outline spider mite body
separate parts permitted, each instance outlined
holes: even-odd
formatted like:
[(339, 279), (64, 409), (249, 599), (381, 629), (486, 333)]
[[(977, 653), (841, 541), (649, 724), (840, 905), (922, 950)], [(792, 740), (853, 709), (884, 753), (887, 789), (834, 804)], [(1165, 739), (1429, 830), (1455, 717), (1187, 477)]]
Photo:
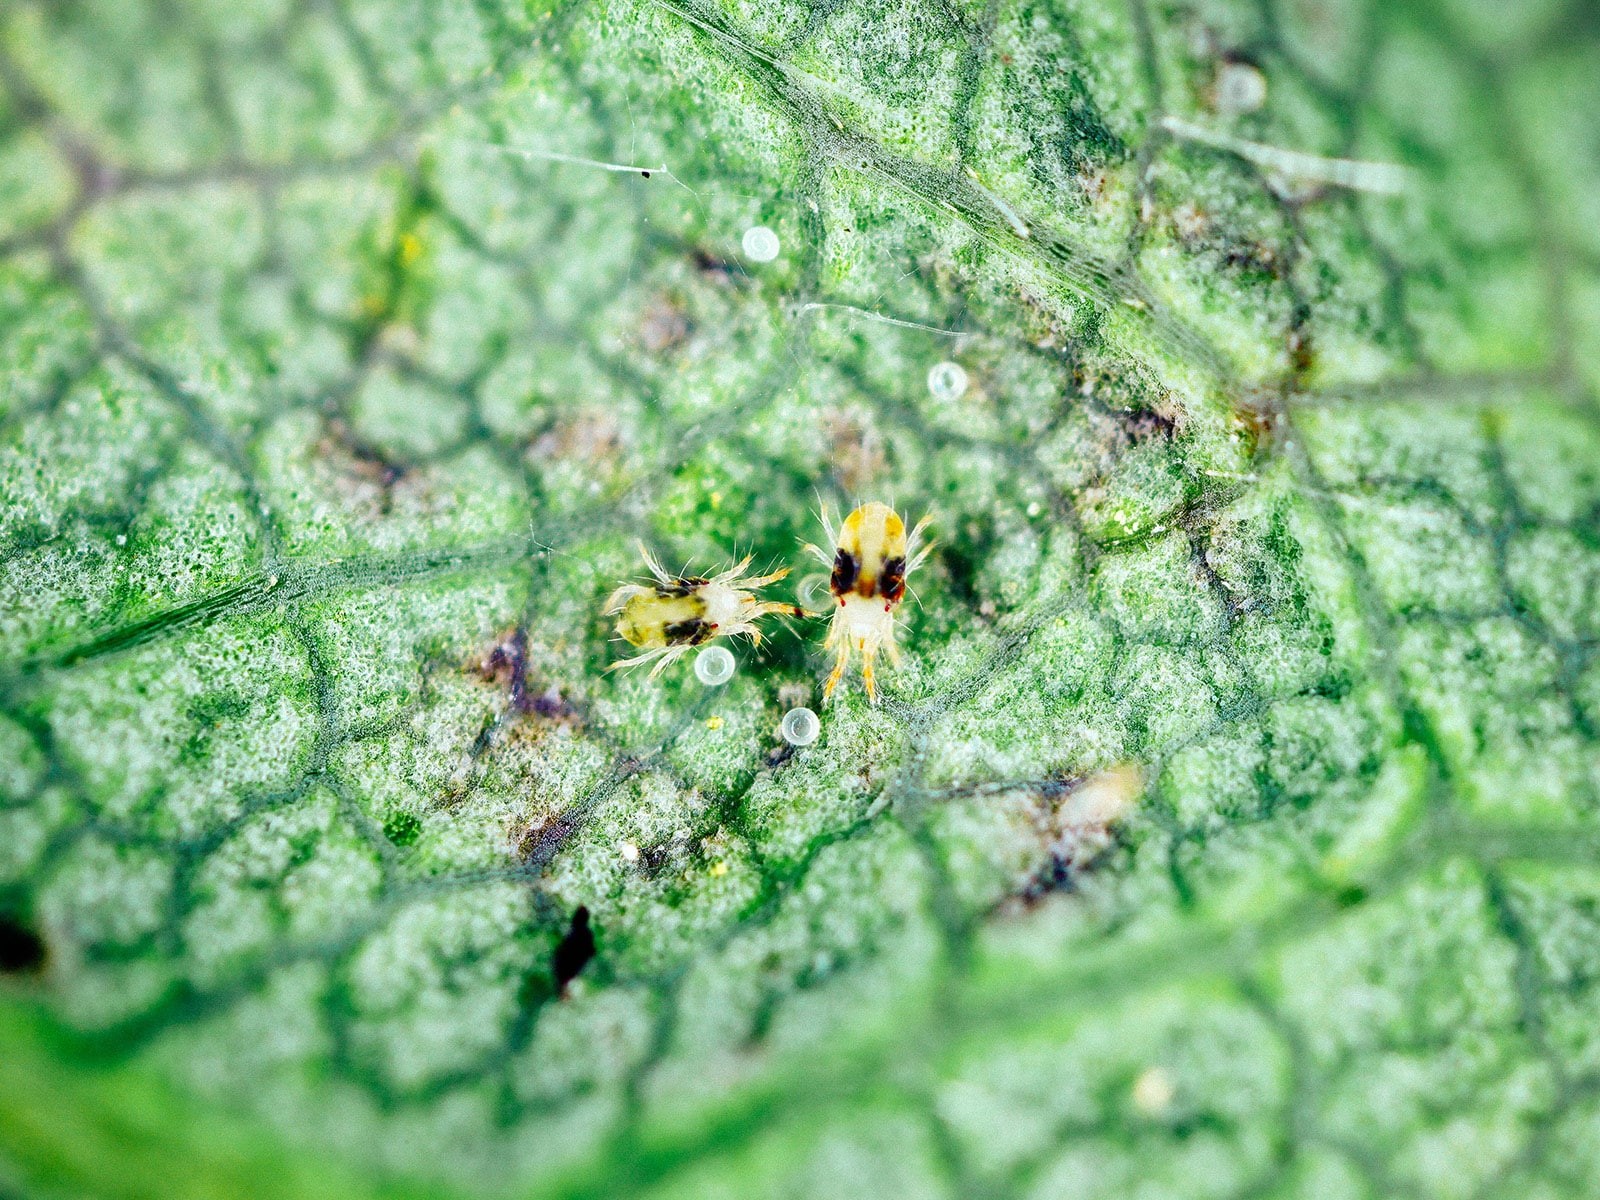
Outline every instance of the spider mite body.
[(711, 577), (671, 576), (641, 543), (639, 548), (655, 581), (644, 584), (627, 584), (617, 589), (606, 602), (605, 614), (618, 616), (616, 630), (625, 641), (644, 652), (613, 664), (611, 670), (654, 662), (651, 677), (691, 650), (721, 636), (747, 635), (758, 646), (762, 637), (754, 622), (766, 614), (806, 615), (795, 605), (762, 601), (753, 594), (756, 589), (786, 577), (787, 568), (759, 577), (742, 576), (751, 559), (747, 557), (727, 570)]
[(863, 678), (870, 700), (877, 703), (874, 667), (877, 654), (885, 651), (896, 664), (900, 657), (895, 639), (896, 611), (905, 593), (907, 576), (923, 562), (931, 547), (918, 548), (919, 536), (928, 519), (924, 518), (908, 535), (904, 521), (892, 508), (878, 501), (855, 508), (844, 520), (836, 534), (825, 512), (822, 519), (835, 549), (831, 553), (812, 544), (806, 548), (831, 566), (830, 590), (835, 606), (826, 646), (835, 653), (834, 665), (825, 688), (824, 699), (830, 698), (855, 650), (861, 652)]

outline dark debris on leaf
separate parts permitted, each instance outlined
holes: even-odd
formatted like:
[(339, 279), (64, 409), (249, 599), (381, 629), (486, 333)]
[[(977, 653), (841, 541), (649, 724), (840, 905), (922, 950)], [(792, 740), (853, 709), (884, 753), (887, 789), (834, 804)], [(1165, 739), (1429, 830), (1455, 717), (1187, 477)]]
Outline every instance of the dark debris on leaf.
[(553, 961), (553, 974), (557, 988), (563, 990), (584, 968), (594, 956), (596, 947), (594, 935), (590, 925), (590, 916), (587, 907), (580, 905), (574, 912), (569, 930), (555, 949)]
[(0, 916), (0, 972), (8, 975), (34, 973), (43, 965), (47, 948), (38, 933), (14, 916), (5, 914)]

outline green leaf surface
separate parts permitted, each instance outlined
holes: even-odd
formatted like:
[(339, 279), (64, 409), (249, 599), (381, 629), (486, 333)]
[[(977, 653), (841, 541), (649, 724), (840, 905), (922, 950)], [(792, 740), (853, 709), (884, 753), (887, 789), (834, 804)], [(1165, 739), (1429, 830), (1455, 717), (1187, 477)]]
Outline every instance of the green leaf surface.
[[(1000, 1197), (1585, 1197), (1600, 1183), (1600, 21), (1588, 0), (945, 0), (752, 4), (737, 0), (15, 0), (0, 9), (0, 1191), (39, 1196)], [(771, 621), (725, 687), (702, 686), (690, 666), (621, 674), (605, 597), (641, 572), (639, 540), (670, 565), (794, 567), (770, 595), (818, 604), (818, 510), (876, 499), (930, 519), (935, 542), (874, 707), (853, 670), (826, 706), (822, 620)], [(563, 988), (575, 912), (589, 911), (596, 953)], [(779, 721), (801, 703), (823, 715), (817, 742), (788, 747)]]

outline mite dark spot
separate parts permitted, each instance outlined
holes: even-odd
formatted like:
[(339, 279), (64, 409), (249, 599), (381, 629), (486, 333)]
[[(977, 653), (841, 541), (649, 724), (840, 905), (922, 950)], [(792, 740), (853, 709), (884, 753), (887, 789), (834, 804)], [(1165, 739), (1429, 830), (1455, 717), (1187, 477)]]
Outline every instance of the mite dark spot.
[(45, 956), (45, 945), (37, 933), (11, 915), (0, 915), (0, 973), (11, 974), (30, 973), (42, 966)]
[(891, 603), (899, 601), (905, 592), (906, 559), (902, 556), (897, 556), (886, 561), (878, 581), (878, 594)]
[(841, 596), (853, 589), (859, 575), (860, 565), (858, 560), (845, 549), (840, 548), (837, 552), (830, 581), (830, 589), (833, 594)]
[(669, 644), (678, 645), (699, 645), (715, 636), (715, 625), (696, 617), (666, 624), (663, 628), (663, 632)]
[(683, 577), (671, 583), (657, 584), (655, 589), (657, 595), (663, 598), (685, 598), (695, 593), (698, 588), (710, 582), (706, 579), (697, 577)]
[(594, 956), (596, 947), (594, 935), (591, 929), (588, 909), (581, 905), (574, 912), (569, 930), (555, 949), (553, 961), (553, 974), (558, 990), (564, 990), (569, 982), (577, 976)]
[(647, 179), (651, 178), (651, 171), (645, 170), (640, 172), (642, 178)]
[(554, 720), (565, 721), (578, 717), (578, 711), (562, 697), (558, 689), (553, 684), (531, 700), (531, 711), (540, 716)]

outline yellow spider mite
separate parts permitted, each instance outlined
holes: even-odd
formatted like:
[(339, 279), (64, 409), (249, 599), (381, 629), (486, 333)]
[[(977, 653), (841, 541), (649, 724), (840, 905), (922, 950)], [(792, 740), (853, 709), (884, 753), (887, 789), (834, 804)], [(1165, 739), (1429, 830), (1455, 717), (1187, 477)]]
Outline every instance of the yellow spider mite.
[(647, 584), (627, 584), (617, 589), (606, 602), (605, 615), (618, 614), (617, 632), (631, 645), (645, 652), (613, 664), (611, 670), (654, 662), (651, 678), (690, 650), (720, 636), (748, 635), (757, 646), (762, 639), (754, 621), (767, 614), (805, 615), (804, 610), (790, 604), (759, 601), (752, 591), (787, 576), (788, 567), (762, 577), (741, 577), (751, 560), (749, 556), (714, 577), (676, 577), (668, 574), (641, 542), (638, 547), (655, 581)]
[(871, 702), (877, 702), (874, 674), (875, 658), (883, 650), (896, 665), (900, 657), (895, 638), (895, 611), (903, 598), (907, 576), (919, 567), (933, 547), (917, 545), (929, 518), (924, 517), (908, 535), (903, 519), (887, 504), (873, 502), (860, 506), (847, 516), (836, 534), (825, 511), (820, 515), (835, 550), (831, 553), (813, 544), (805, 548), (831, 567), (830, 590), (836, 604), (826, 646), (835, 652), (834, 666), (825, 687), (824, 700), (828, 699), (841, 679), (854, 648), (862, 654), (864, 682)]

